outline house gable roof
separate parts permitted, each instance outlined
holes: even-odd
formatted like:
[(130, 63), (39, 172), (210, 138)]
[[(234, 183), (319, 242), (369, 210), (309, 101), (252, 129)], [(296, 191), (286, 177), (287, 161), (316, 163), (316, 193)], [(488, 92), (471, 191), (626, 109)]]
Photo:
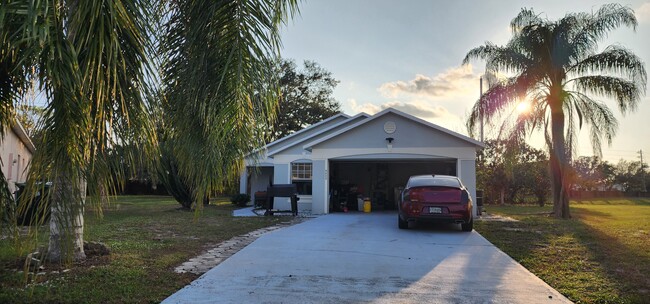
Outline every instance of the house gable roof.
[(338, 131), (319, 138), (305, 144), (303, 148), (310, 151), (313, 147), (330, 140), (375, 120), (385, 116), (390, 113), (415, 122), (424, 126), (465, 142), (481, 148), (485, 147), (485, 144), (481, 142), (460, 134), (434, 124), (411, 115), (392, 108), (388, 108), (364, 120)]
[(343, 125), (348, 124), (360, 118), (365, 120), (371, 116), (363, 112), (344, 120), (332, 125), (327, 128), (309, 136), (292, 143), (279, 147), (276, 149), (269, 149), (267, 156), (271, 157), (279, 153), (306, 141), (311, 140), (317, 137), (323, 136), (326, 133), (339, 127)]
[(348, 114), (340, 113), (335, 115), (316, 123), (298, 131), (267, 144), (261, 149), (269, 149), (273, 147), (283, 143), (291, 139), (308, 132), (320, 126), (322, 126), (342, 118), (346, 119), (351, 117)]
[(34, 153), (36, 149), (33, 143), (22, 126), (18, 120), (16, 120), (12, 125), (12, 130), (25, 146), (31, 153)]

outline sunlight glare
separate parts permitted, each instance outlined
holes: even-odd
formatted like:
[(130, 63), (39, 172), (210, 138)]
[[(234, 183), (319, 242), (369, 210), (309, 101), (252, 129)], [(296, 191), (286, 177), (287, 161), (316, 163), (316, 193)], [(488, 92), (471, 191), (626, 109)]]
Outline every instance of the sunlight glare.
[(527, 102), (520, 102), (516, 107), (517, 112), (520, 114), (524, 114), (529, 112), (530, 110), (530, 104)]

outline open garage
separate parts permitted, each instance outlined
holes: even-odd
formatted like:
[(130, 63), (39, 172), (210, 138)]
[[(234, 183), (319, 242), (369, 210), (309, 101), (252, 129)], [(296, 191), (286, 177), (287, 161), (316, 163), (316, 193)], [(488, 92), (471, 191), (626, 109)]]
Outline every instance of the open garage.
[[(307, 210), (314, 214), (323, 214), (331, 212), (357, 210), (364, 199), (369, 198), (374, 210), (388, 210), (395, 209), (398, 194), (410, 176), (425, 174), (440, 174), (458, 176), (475, 199), (476, 183), (475, 169), (476, 151), (484, 147), (483, 143), (395, 109), (389, 108), (371, 116), (363, 112), (355, 116), (339, 114), (286, 137), (271, 143), (246, 159), (246, 166), (240, 178), (240, 193), (254, 194), (270, 184), (295, 184), (299, 197), (298, 210)], [(289, 201), (280, 199), (275, 202), (278, 209), (289, 210)]]
[(457, 163), (455, 159), (381, 159), (377, 160), (330, 160), (330, 212), (349, 210), (360, 210), (359, 199), (370, 199), (373, 210), (391, 210), (396, 209), (398, 198), (408, 178), (413, 175), (432, 174), (456, 175), (456, 169)]

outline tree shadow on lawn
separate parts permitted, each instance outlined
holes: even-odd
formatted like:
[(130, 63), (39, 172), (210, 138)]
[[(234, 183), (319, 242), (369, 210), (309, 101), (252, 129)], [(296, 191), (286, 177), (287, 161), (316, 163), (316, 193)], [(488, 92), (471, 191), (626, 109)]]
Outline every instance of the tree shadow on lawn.
[[(587, 223), (587, 218), (606, 218), (615, 221), (616, 217), (608, 213), (582, 208), (576, 215), (576, 219), (587, 235), (586, 237), (592, 240), (588, 245), (591, 252), (602, 265), (608, 276), (618, 283), (616, 287), (619, 291), (622, 298), (631, 300), (633, 302), (642, 302), (647, 300), (650, 295), (650, 276), (646, 275), (650, 272), (650, 254), (647, 249), (648, 231), (638, 235), (630, 235), (631, 231), (615, 231), (606, 227), (602, 227), (606, 221), (600, 220), (595, 221), (591, 220), (592, 225)], [(617, 233), (625, 238), (625, 241), (611, 234)], [(639, 228), (647, 229), (647, 225)]]
[(492, 242), (516, 260), (573, 301), (590, 302), (640, 302), (648, 296), (648, 288), (650, 281), (644, 274), (650, 273), (650, 262), (642, 247), (638, 249), (631, 248), (616, 238), (584, 222), (584, 218), (588, 217), (598, 225), (616, 220), (612, 214), (583, 208), (572, 208), (574, 219), (564, 220), (542, 215), (521, 217), (519, 222), (483, 222), (478, 225), (478, 230)]

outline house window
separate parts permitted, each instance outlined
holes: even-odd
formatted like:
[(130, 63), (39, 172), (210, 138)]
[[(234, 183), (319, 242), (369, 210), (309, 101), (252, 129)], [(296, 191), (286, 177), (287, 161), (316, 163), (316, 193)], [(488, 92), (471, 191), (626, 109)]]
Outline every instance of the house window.
[(312, 163), (292, 163), (291, 172), (292, 179), (292, 183), (296, 185), (298, 194), (305, 195), (312, 195)]

